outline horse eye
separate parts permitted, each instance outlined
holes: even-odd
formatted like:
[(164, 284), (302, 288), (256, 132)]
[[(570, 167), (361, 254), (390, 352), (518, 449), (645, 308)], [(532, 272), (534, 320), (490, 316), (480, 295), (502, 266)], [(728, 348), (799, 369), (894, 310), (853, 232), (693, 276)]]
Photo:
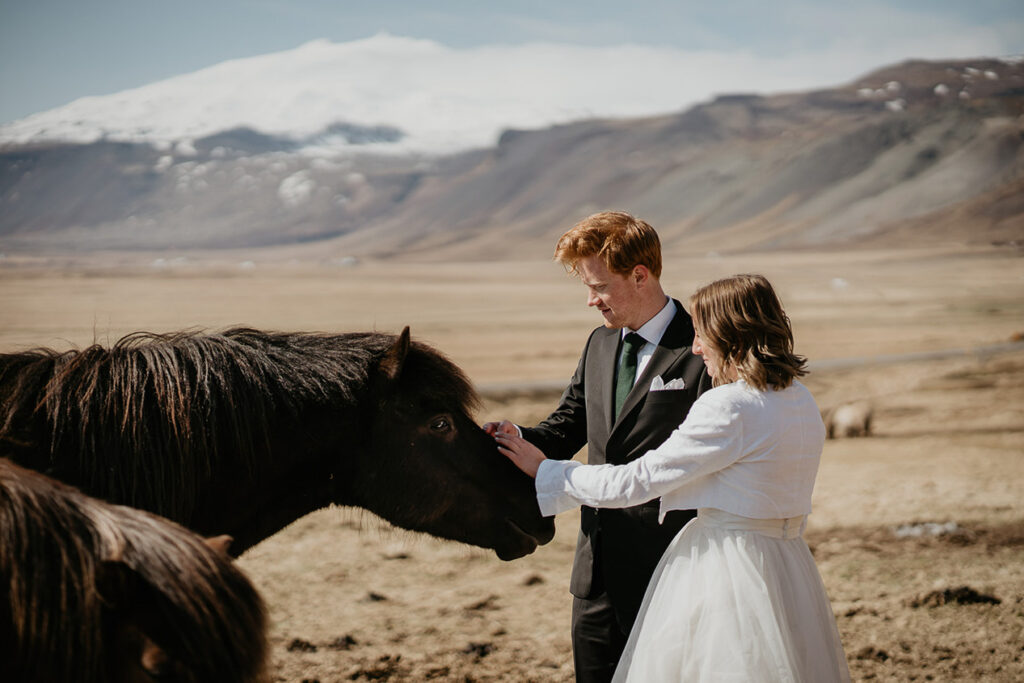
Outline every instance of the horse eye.
[(431, 425), (431, 429), (436, 432), (441, 432), (441, 433), (450, 431), (451, 427), (451, 424), (448, 418), (444, 417), (439, 417), (433, 421)]

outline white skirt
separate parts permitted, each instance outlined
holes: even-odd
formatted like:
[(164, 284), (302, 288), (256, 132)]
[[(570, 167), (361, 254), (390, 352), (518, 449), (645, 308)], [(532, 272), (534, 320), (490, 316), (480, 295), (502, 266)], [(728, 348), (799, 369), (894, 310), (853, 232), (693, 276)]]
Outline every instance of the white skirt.
[(735, 681), (824, 683), (851, 680), (832, 609), (819, 573), (802, 535), (806, 517), (779, 520), (756, 520), (705, 507), (671, 542), (653, 576), (613, 680), (635, 683)]

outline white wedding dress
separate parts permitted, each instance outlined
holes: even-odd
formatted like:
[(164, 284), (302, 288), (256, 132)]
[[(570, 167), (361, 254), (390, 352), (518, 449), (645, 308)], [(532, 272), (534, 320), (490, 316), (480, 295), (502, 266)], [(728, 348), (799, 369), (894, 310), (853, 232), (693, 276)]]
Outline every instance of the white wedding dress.
[(818, 683), (851, 680), (829, 599), (812, 557), (801, 535), (803, 517), (780, 520), (756, 520), (705, 507), (674, 539), (656, 570), (613, 680), (640, 683), (692, 681)]
[(597, 507), (629, 507), (661, 496), (661, 510), (698, 509), (698, 515), (674, 538), (654, 573), (614, 679), (634, 683), (714, 682), (759, 683), (781, 682), (826, 683), (851, 679), (826, 590), (802, 534), (825, 438), (824, 427), (814, 398), (799, 381), (782, 390), (756, 390), (742, 380), (707, 391), (696, 400), (686, 419), (660, 447), (627, 464), (590, 466), (570, 461), (543, 460), (537, 473), (536, 486), (541, 513), (549, 516), (581, 504)]

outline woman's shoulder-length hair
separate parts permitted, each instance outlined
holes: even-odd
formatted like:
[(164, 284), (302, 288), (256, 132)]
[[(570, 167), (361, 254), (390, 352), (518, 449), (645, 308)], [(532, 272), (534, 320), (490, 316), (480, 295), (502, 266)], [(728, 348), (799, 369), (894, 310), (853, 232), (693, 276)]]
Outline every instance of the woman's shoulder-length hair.
[(805, 358), (793, 352), (793, 337), (791, 324), (772, 286), (764, 276), (753, 274), (741, 274), (715, 281), (700, 288), (690, 298), (691, 312), (702, 343), (712, 348), (720, 355), (724, 366), (734, 368), (738, 377), (759, 390), (787, 388), (797, 378), (807, 374)]

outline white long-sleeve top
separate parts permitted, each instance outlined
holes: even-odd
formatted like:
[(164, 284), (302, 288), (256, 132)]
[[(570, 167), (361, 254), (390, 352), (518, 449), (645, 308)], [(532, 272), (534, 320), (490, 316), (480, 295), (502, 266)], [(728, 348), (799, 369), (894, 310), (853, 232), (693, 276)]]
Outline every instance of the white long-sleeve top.
[(660, 519), (670, 510), (709, 507), (756, 519), (780, 519), (810, 513), (811, 495), (825, 439), (825, 429), (812, 394), (798, 381), (783, 390), (757, 390), (741, 380), (704, 392), (693, 405), (685, 420), (660, 447), (625, 465), (587, 465), (572, 461), (546, 460), (541, 463), (535, 480), (540, 511), (547, 517), (583, 504), (593, 507), (630, 507), (661, 496)]

